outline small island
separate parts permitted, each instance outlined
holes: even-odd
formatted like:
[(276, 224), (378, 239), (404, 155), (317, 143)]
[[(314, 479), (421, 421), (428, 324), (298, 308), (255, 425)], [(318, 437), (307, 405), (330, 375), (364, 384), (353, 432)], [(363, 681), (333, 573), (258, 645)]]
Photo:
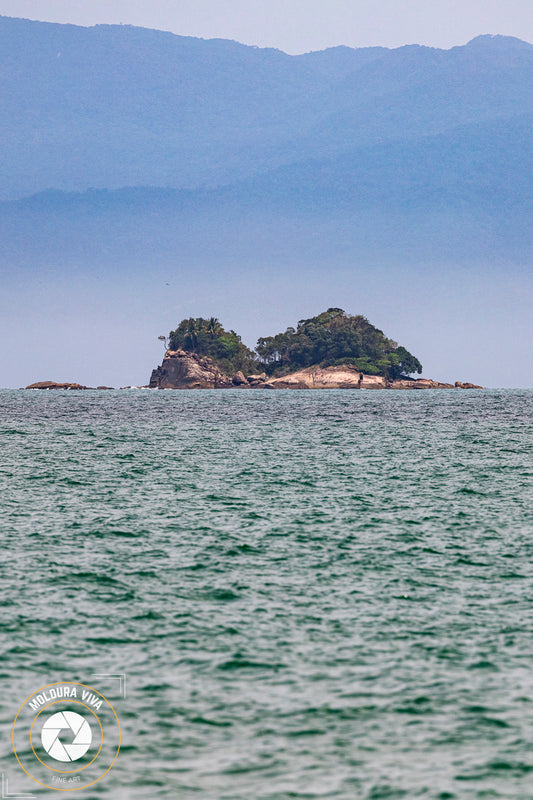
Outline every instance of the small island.
[(51, 390), (107, 390), (111, 390), (114, 388), (101, 385), (96, 387), (92, 387), (70, 382), (41, 381), (27, 386), (24, 388), (28, 389)]
[[(422, 374), (422, 365), (417, 357), (391, 339), (361, 315), (351, 315), (339, 308), (330, 308), (316, 316), (298, 321), (296, 328), (290, 327), (284, 332), (258, 339), (255, 350), (249, 349), (234, 330), (226, 330), (216, 317), (184, 319), (168, 336), (158, 336), (166, 344), (162, 364), (153, 370), (148, 385), (141, 387), (124, 386), (120, 388), (181, 389), (221, 389), (225, 388), (258, 389), (398, 389), (406, 390), (444, 388), (474, 389), (484, 388), (473, 383), (457, 381), (453, 384), (414, 376)], [(89, 387), (76, 383), (42, 381), (28, 385), (26, 389), (59, 390), (110, 390), (108, 386)]]
[(168, 344), (162, 364), (152, 371), (149, 387), (155, 389), (220, 389), (224, 388), (301, 389), (343, 388), (350, 389), (419, 389), (442, 388), (483, 388), (470, 383), (443, 383), (435, 380), (412, 377), (422, 373), (422, 363), (402, 346), (388, 338), (362, 315), (351, 315), (339, 308), (330, 308), (317, 316), (299, 321), (296, 328), (289, 327), (284, 333), (259, 338), (255, 351), (249, 350), (235, 331), (226, 331), (217, 318), (191, 318), (182, 320), (176, 329), (170, 332)]

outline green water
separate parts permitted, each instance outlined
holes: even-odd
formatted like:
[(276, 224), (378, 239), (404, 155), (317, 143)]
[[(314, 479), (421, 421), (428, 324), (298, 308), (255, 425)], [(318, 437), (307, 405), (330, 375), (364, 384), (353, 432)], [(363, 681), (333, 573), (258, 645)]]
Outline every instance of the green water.
[[(2, 765), (10, 790), (57, 798), (57, 793), (37, 787), (19, 768), (10, 749), (10, 727), (19, 704), (36, 688), (55, 681), (76, 680), (99, 686), (114, 704), (122, 722), (123, 747), (115, 767), (94, 787), (73, 797), (227, 800), (474, 798), (532, 799), (533, 795), (533, 393), (525, 391), (358, 392), (354, 391), (260, 392), (249, 391), (157, 392), (0, 392), (1, 692)], [(94, 675), (126, 673), (127, 697), (114, 682)]]

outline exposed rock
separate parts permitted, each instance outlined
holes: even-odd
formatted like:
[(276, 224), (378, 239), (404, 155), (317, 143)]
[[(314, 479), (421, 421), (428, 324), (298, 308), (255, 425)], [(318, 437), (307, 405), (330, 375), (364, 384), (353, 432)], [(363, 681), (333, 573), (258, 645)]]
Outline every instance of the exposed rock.
[[(63, 390), (93, 390), (96, 388), (74, 383), (67, 382), (63, 383), (59, 383), (52, 381), (42, 381), (30, 385), (24, 388), (29, 389), (54, 390), (62, 389)], [(102, 386), (97, 386), (96, 390), (112, 390), (114, 387)]]
[(405, 379), (392, 381), (388, 387), (392, 389), (423, 389), (446, 388), (454, 388), (452, 384), (439, 382), (434, 380), (421, 378), (419, 379)]
[(272, 379), (269, 383), (273, 388), (310, 389), (327, 388), (334, 389), (338, 388), (355, 389), (363, 388), (374, 389), (387, 389), (386, 379), (381, 376), (372, 376), (364, 374), (351, 365), (324, 367), (309, 367), (279, 378)]
[(267, 378), (266, 373), (257, 374), (249, 375), (247, 379), (248, 385), (252, 388), (264, 388)]
[(75, 383), (59, 383), (52, 381), (42, 381), (27, 386), (26, 389), (56, 390), (62, 389), (65, 390), (87, 390), (95, 387), (89, 387)]
[[(453, 384), (422, 378), (415, 379), (411, 378), (390, 381), (382, 376), (367, 375), (360, 372), (354, 367), (350, 365), (342, 365), (324, 368), (316, 367), (309, 367), (282, 377), (270, 380), (268, 384), (269, 388), (314, 389), (329, 388), (364, 389), (387, 389), (418, 390), (448, 388), (454, 388)], [(455, 384), (459, 388), (483, 388), (476, 387), (472, 384)]]
[(232, 379), (220, 371), (210, 358), (200, 356), (195, 353), (180, 350), (166, 352), (161, 366), (153, 371), (150, 379), (149, 388), (168, 389), (208, 389), (227, 388), (232, 386)]
[(368, 389), (384, 389), (388, 388), (388, 384), (386, 380), (383, 376), (367, 375), (362, 373), (358, 373), (359, 377), (357, 387), (353, 388)]
[[(308, 367), (281, 377), (268, 379), (266, 373), (250, 375), (246, 379), (241, 370), (230, 377), (222, 373), (210, 358), (198, 356), (196, 353), (180, 350), (166, 352), (162, 365), (152, 372), (149, 388), (170, 389), (201, 389), (226, 388), (230, 387), (272, 389), (363, 389), (382, 390), (386, 389), (417, 390), (444, 388), (454, 388), (452, 384), (424, 378), (404, 378), (400, 380), (391, 381), (381, 376), (364, 374), (349, 364), (322, 368), (318, 366)], [(456, 382), (455, 388), (483, 388), (469, 383)]]
[(243, 386), (248, 384), (248, 382), (242, 371), (239, 371), (233, 375), (232, 380), (232, 384), (235, 386)]

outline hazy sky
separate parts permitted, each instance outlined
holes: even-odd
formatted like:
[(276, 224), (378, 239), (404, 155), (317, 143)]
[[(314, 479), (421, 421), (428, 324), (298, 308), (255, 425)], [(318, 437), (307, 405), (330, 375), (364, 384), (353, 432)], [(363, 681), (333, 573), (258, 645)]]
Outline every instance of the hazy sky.
[(34, 19), (90, 25), (101, 23), (123, 23), (167, 30), (180, 34), (208, 38), (217, 37), (234, 39), (247, 44), (276, 47), (291, 53), (303, 52), (340, 44), (359, 46), (381, 45), (392, 47), (414, 42), (444, 48), (464, 43), (478, 34), (495, 33), (515, 36), (533, 42), (533, 0), (389, 0), (0, 0), (0, 14)]

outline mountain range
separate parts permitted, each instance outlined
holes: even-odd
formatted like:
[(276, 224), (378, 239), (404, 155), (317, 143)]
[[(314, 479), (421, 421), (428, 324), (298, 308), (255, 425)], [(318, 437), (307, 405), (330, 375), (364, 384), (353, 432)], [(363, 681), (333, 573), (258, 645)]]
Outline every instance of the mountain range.
[[(4, 165), (0, 187), (2, 199), (12, 199), (51, 188), (73, 191), (143, 185), (191, 189), (211, 188), (258, 176), (275, 170), (276, 180), (296, 182), (308, 164), (318, 161), (327, 184), (334, 187), (347, 162), (350, 176), (359, 181), (402, 163), (401, 179), (420, 186), (420, 171), (432, 173), (438, 185), (450, 164), (454, 174), (463, 168), (485, 171), (490, 158), (493, 183), (503, 183), (524, 147), (527, 166), (531, 167), (530, 127), (533, 115), (533, 45), (509, 37), (483, 36), (447, 51), (419, 46), (353, 49), (342, 47), (296, 56), (222, 40), (202, 40), (127, 26), (78, 27), (0, 17), (0, 49), (2, 69), (0, 119)], [(498, 164), (498, 153), (507, 159)]]
[[(528, 291), (532, 249), (533, 103), (533, 45), (514, 38), (486, 35), (446, 51), (412, 44), (398, 49), (338, 47), (297, 56), (223, 40), (203, 40), (128, 26), (79, 27), (0, 17), (0, 124), (2, 132), (2, 168), (0, 174), (0, 260), (10, 325), (13, 297), (22, 297), (41, 319), (37, 301), (44, 294), (55, 308), (64, 281), (90, 281), (95, 298), (105, 282), (107, 299), (123, 306), (125, 275), (171, 328), (175, 318), (220, 311), (220, 304), (206, 308), (197, 300), (208, 284), (231, 313), (230, 290), (239, 291), (245, 306), (262, 294), (261, 282), (282, 282), (286, 291), (268, 325), (290, 324), (296, 298), (302, 301), (301, 317), (323, 306), (320, 276), (326, 270), (340, 291), (364, 300), (371, 308), (349, 307), (353, 313), (385, 314), (384, 328), (393, 328), (394, 303), (376, 296), (376, 287), (387, 284), (400, 305), (415, 297), (434, 298), (433, 288), (446, 274), (469, 285), (460, 298), (449, 297), (452, 316), (483, 285), (482, 298), (501, 309), (514, 304), (514, 317)], [(241, 311), (238, 320), (224, 319), (226, 325), (253, 332), (267, 321)], [(454, 377), (491, 385), (486, 373), (462, 375), (450, 367)], [(77, 375), (30, 375), (19, 382), (48, 378), (75, 380)], [(401, 340), (418, 335), (407, 319)], [(341, 297), (330, 297), (330, 306), (347, 305)], [(93, 376), (82, 374), (81, 383), (95, 383)], [(513, 366), (506, 380), (519, 381)], [(30, 301), (37, 280), (42, 290)]]

